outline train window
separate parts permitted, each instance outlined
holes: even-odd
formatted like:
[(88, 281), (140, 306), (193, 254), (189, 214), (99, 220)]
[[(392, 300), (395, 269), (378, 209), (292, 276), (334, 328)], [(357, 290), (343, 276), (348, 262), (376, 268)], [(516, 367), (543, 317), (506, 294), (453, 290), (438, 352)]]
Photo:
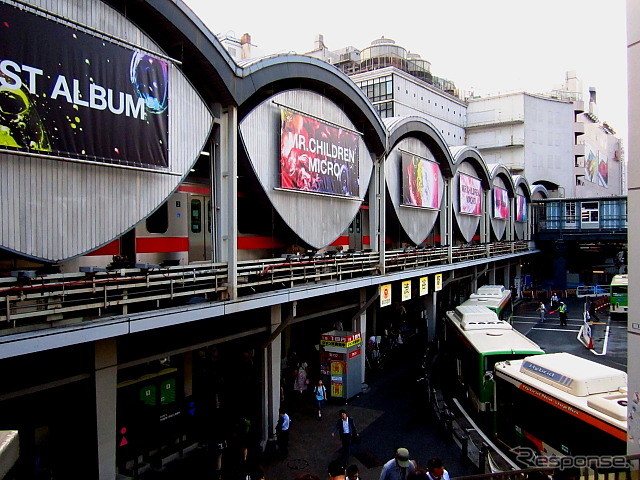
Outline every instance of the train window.
[(160, 207), (147, 218), (146, 223), (146, 228), (149, 233), (153, 233), (162, 234), (167, 232), (168, 228), (168, 203), (164, 202)]
[(191, 202), (191, 210), (190, 208), (191, 213), (190, 218), (191, 216), (191, 233), (200, 233), (202, 229), (202, 202), (194, 198)]

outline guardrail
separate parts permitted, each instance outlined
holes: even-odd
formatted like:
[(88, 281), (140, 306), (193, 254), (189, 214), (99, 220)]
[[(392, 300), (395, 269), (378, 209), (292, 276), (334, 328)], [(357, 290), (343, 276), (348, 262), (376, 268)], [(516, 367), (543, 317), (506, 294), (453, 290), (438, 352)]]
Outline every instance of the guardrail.
[[(82, 273), (58, 274), (39, 276), (17, 272), (16, 276), (0, 279), (0, 335), (25, 330), (32, 330), (57, 325), (178, 305), (227, 299), (228, 269), (225, 263), (200, 263), (185, 266), (142, 265), (137, 268), (106, 269), (88, 268)], [(342, 252), (328, 255), (289, 255), (279, 258), (237, 262), (237, 289), (240, 296), (262, 291), (270, 291), (305, 284), (376, 275), (381, 273), (380, 254), (376, 252)], [(526, 253), (530, 248), (527, 241), (467, 245), (404, 249), (386, 252), (384, 262), (386, 272), (409, 270), (516, 253)]]

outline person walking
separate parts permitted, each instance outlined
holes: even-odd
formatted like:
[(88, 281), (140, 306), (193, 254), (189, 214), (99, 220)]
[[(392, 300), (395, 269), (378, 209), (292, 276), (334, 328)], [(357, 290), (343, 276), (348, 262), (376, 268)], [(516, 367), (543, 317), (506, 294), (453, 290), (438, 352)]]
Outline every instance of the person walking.
[(552, 310), (557, 308), (559, 303), (559, 299), (557, 295), (558, 294), (554, 292), (551, 297), (551, 302), (550, 309), (552, 309)]
[(560, 325), (562, 326), (566, 326), (567, 324), (567, 307), (565, 303), (561, 301), (558, 310), (560, 321)]
[(427, 465), (427, 474), (430, 480), (450, 480), (450, 476), (448, 472), (444, 467), (442, 460), (439, 458), (435, 457), (428, 460)]
[(326, 400), (326, 388), (323, 384), (323, 382), (320, 378), (314, 388), (314, 392), (317, 405), (318, 415), (318, 421), (322, 420), (322, 411), (324, 404)]
[(346, 480), (358, 480), (359, 478), (359, 470), (357, 465), (355, 464), (351, 464), (353, 465), (348, 466), (346, 470)]
[(333, 431), (331, 435), (335, 438), (335, 434), (339, 434), (342, 445), (341, 452), (341, 460), (344, 465), (348, 465), (351, 454), (351, 447), (354, 438), (358, 437), (358, 435), (355, 423), (351, 417), (349, 417), (345, 409), (339, 411), (339, 417), (336, 423)]
[(546, 308), (543, 302), (541, 300), (536, 310), (538, 312), (539, 312), (540, 317), (540, 321), (543, 323), (545, 322), (545, 318)]
[(395, 454), (394, 458), (385, 463), (381, 472), (379, 480), (406, 480), (408, 475), (416, 469), (414, 462), (411, 461), (409, 457), (409, 451), (405, 448), (397, 448)]
[(279, 417), (278, 422), (276, 426), (276, 430), (278, 447), (279, 454), (284, 460), (288, 455), (288, 445), (289, 439), (290, 419), (288, 415), (282, 406), (279, 411)]

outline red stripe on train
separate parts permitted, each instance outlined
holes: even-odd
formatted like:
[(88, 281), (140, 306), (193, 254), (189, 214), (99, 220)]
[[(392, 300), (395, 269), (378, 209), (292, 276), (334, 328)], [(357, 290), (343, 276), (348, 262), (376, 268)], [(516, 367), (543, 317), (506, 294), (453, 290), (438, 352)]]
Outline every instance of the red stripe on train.
[(120, 255), (120, 243), (119, 238), (87, 254), (87, 256), (114, 255)]
[(212, 190), (208, 187), (188, 185), (182, 185), (178, 187), (177, 191), (181, 192), (197, 194), (206, 195), (210, 195), (211, 191)]
[(181, 252), (185, 252), (189, 250), (189, 242), (188, 237), (160, 237), (156, 238), (152, 237), (146, 237), (142, 238), (136, 238), (136, 253), (158, 253)]
[(281, 248), (285, 246), (283, 242), (275, 238), (269, 237), (265, 237), (258, 236), (254, 237), (238, 237), (237, 244), (237, 248), (242, 250), (261, 249)]

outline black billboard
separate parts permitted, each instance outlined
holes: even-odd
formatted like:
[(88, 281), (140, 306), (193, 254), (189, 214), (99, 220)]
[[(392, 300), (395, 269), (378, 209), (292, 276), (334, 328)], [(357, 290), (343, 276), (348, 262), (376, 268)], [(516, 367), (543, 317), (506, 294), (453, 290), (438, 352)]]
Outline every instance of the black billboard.
[(125, 47), (75, 28), (0, 2), (0, 148), (124, 165), (168, 167), (168, 97), (169, 63), (144, 51)]

